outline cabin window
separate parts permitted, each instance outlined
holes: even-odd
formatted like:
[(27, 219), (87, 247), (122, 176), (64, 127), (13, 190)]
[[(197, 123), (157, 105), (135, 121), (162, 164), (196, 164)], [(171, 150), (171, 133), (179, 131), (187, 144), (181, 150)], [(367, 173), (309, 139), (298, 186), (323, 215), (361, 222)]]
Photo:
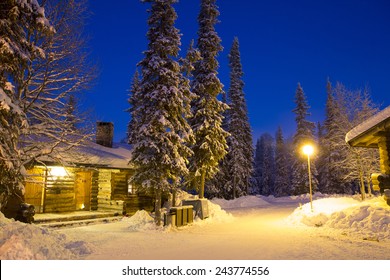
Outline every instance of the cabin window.
[(130, 180), (128, 178), (127, 184), (128, 182), (128, 194), (136, 194), (137, 191), (135, 186), (131, 184)]

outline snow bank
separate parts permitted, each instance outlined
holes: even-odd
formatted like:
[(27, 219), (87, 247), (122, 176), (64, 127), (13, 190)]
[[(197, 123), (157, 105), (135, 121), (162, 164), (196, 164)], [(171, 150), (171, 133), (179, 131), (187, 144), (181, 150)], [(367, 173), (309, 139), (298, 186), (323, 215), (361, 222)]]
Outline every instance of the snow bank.
[(132, 216), (128, 218), (124, 218), (123, 217), (122, 222), (127, 224), (128, 225), (127, 229), (131, 231), (143, 232), (148, 231), (153, 231), (161, 229), (162, 228), (157, 227), (154, 221), (154, 219), (147, 211), (143, 210), (139, 210)]
[[(276, 197), (272, 195), (268, 196), (259, 195), (253, 196), (244, 196), (237, 198), (233, 200), (228, 200), (217, 198), (212, 199), (211, 202), (219, 205), (223, 209), (253, 208), (264, 206), (276, 205), (280, 204), (299, 203), (304, 203), (310, 200), (309, 194), (304, 194), (297, 196), (290, 196)], [(318, 192), (313, 195), (313, 199), (328, 197), (332, 196), (333, 197), (339, 197), (342, 195), (333, 195), (323, 194)]]
[(294, 224), (300, 223), (308, 226), (325, 227), (340, 229), (362, 236), (365, 238), (377, 240), (382, 239), (390, 239), (390, 208), (381, 197), (377, 197), (366, 200), (362, 202), (355, 198), (351, 197), (341, 197), (337, 198), (326, 198), (313, 201), (313, 213), (311, 210), (310, 203), (305, 204), (301, 207), (296, 209), (288, 218), (288, 221)]
[[(310, 201), (310, 196), (307, 192), (307, 194), (303, 194), (294, 196), (290, 196), (274, 197), (273, 195), (267, 196), (257, 196), (272, 204), (285, 203), (291, 203), (295, 202), (304, 203)], [(313, 199), (325, 198), (332, 197), (341, 197), (346, 195), (334, 194), (323, 194), (319, 192), (317, 192), (312, 194)]]
[(221, 199), (216, 198), (212, 199), (212, 203), (218, 204), (221, 208), (225, 209), (240, 208), (248, 208), (252, 207), (265, 206), (270, 204), (269, 202), (265, 201), (263, 197), (259, 196), (245, 196), (233, 200), (229, 200)]
[[(130, 231), (142, 232), (153, 231), (158, 231), (165, 232), (174, 231), (178, 228), (172, 227), (159, 227), (155, 225), (154, 218), (151, 214), (144, 210), (139, 210), (132, 216), (128, 218), (123, 218), (121, 222), (127, 224), (127, 229)], [(209, 218), (202, 220), (196, 216), (193, 224), (188, 224), (187, 228), (195, 224), (196, 225), (203, 225), (212, 223), (217, 222), (224, 222), (232, 220), (233, 216), (222, 209), (220, 205), (214, 203), (208, 200), (207, 199), (208, 204)], [(177, 197), (177, 205), (180, 205), (182, 200), (187, 199), (196, 199), (197, 197), (187, 193), (183, 191), (179, 191)], [(163, 214), (167, 209), (162, 209)], [(186, 226), (180, 228), (181, 230), (187, 227)]]
[[(218, 202), (214, 201), (214, 199), (212, 200), (207, 200), (208, 204), (209, 217), (208, 218), (204, 220), (200, 220), (199, 218), (195, 218), (195, 223), (200, 223), (221, 222), (228, 221), (234, 218), (233, 217), (233, 216), (222, 209)], [(181, 200), (189, 200), (198, 199), (198, 195), (192, 195), (184, 191), (179, 191), (176, 195), (177, 199), (176, 204), (181, 205)]]
[(229, 213), (228, 213), (221, 208), (221, 206), (213, 201), (207, 200), (208, 202), (209, 217), (208, 218), (204, 220), (196, 219), (196, 222), (205, 222), (209, 223), (216, 222), (227, 222), (232, 220), (233, 219), (233, 215)]
[(29, 260), (33, 259), (38, 260), (49, 260), (78, 259), (93, 252), (90, 245), (83, 241), (68, 241), (65, 234), (60, 234), (49, 229), (30, 224), (26, 224), (7, 219), (1, 212), (0, 215), (0, 225), (1, 229), (0, 234), (0, 259), (16, 260), (18, 259)]

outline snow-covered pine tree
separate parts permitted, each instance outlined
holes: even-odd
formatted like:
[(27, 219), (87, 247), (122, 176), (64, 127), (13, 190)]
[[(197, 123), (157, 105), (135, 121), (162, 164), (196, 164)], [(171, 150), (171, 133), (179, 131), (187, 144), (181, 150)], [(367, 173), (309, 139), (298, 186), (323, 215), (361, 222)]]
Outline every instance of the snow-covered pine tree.
[(290, 179), (290, 170), (288, 162), (288, 151), (283, 137), (283, 133), (281, 127), (278, 127), (275, 138), (276, 138), (275, 155), (275, 170), (274, 193), (276, 197), (291, 195), (290, 188), (291, 184)]
[[(302, 148), (304, 145), (309, 143), (314, 144), (314, 140), (313, 133), (315, 127), (314, 123), (310, 122), (306, 118), (309, 114), (308, 110), (310, 108), (307, 102), (306, 97), (302, 88), (300, 84), (298, 83), (295, 96), (295, 100), (296, 108), (292, 111), (295, 113), (296, 117), (295, 117), (297, 128), (296, 132), (293, 138), (294, 150), (294, 157), (292, 179), (292, 186), (296, 195), (310, 192), (309, 191), (308, 168), (307, 157), (302, 154)], [(318, 183), (316, 179), (317, 171), (313, 160), (311, 160), (311, 164), (312, 180), (313, 191), (316, 190)]]
[(143, 2), (151, 3), (150, 15), (148, 21), (149, 29), (147, 33), (148, 42), (148, 50), (144, 52), (145, 58), (139, 63), (142, 73), (142, 78), (139, 84), (139, 98), (132, 105), (136, 104), (132, 111), (132, 115), (138, 119), (134, 130), (130, 131), (129, 142), (132, 146), (132, 155), (129, 163), (134, 172), (130, 179), (133, 184), (155, 194), (155, 218), (156, 224), (161, 225), (161, 206), (162, 194), (175, 191), (183, 176), (188, 175), (187, 158), (193, 154), (188, 145), (192, 132), (186, 118), (190, 116), (190, 109), (191, 91), (183, 89), (181, 69), (177, 59), (180, 43), (180, 37), (179, 30), (174, 26), (177, 15), (173, 7), (177, 0), (147, 0)]
[(262, 148), (263, 148), (261, 144), (260, 138), (258, 138), (256, 142), (255, 150), (254, 155), (254, 167), (253, 174), (251, 182), (251, 194), (260, 194), (261, 192), (262, 171), (263, 155), (264, 154)]
[[(192, 93), (191, 88), (191, 80), (193, 76), (194, 64), (201, 59), (201, 55), (199, 50), (194, 47), (194, 40), (191, 40), (190, 44), (185, 57), (179, 59), (181, 67), (181, 71), (182, 75), (180, 81), (180, 88), (183, 92), (183, 97), (186, 99), (182, 102), (188, 106), (190, 106), (187, 110), (188, 114), (186, 116), (187, 121), (192, 115), (191, 110), (191, 101), (195, 98), (195, 94)], [(187, 143), (190, 147), (194, 142), (194, 136), (192, 132), (188, 137)], [(172, 200), (174, 204), (176, 200), (176, 191), (173, 192), (173, 198)], [(187, 178), (189, 177), (189, 173), (187, 173)], [(183, 182), (183, 185), (186, 185), (186, 182)], [(187, 180), (184, 177), (183, 180)]]
[[(217, 197), (219, 198), (232, 199), (233, 189), (231, 183), (230, 177), (231, 177), (229, 165), (230, 162), (229, 157), (229, 153), (219, 162), (218, 172), (212, 179), (206, 182), (205, 191), (205, 196), (209, 198)], [(226, 131), (228, 131), (228, 127), (230, 119), (229, 118), (229, 108), (222, 113), (223, 117), (222, 128)], [(228, 104), (226, 92), (223, 91), (221, 100), (224, 104)], [(228, 144), (229, 139), (227, 137), (227, 142)]]
[(251, 192), (254, 194), (269, 195), (274, 194), (275, 171), (275, 149), (274, 140), (270, 134), (264, 132), (257, 141), (256, 146), (254, 161), (254, 174), (252, 180), (252, 188)]
[[(182, 83), (186, 90), (191, 87), (190, 82), (190, 81), (193, 76), (193, 72), (195, 69), (194, 64), (200, 60), (201, 59), (201, 55), (200, 51), (196, 48), (194, 46), (194, 40), (191, 40), (189, 46), (187, 50), (186, 57), (180, 59), (181, 65), (181, 69), (184, 78)], [(192, 92), (191, 95), (195, 96)]]
[(68, 123), (72, 130), (77, 130), (78, 121), (80, 121), (77, 118), (77, 100), (75, 96), (76, 95), (70, 94), (72, 95), (69, 95), (67, 102), (65, 105), (66, 109), (65, 110), (65, 122)]
[(232, 199), (248, 193), (249, 185), (253, 170), (253, 152), (251, 128), (250, 127), (246, 102), (243, 90), (244, 84), (242, 79), (243, 73), (240, 55), (238, 38), (235, 37), (229, 54), (230, 78), (230, 85), (228, 93), (229, 101), (228, 120), (227, 128), (230, 135), (227, 139), (229, 160), (227, 164), (229, 168), (229, 180), (232, 187)]
[[(186, 117), (187, 119), (192, 117), (191, 108), (191, 102), (196, 96), (191, 90), (191, 80), (193, 77), (193, 72), (195, 68), (193, 65), (201, 59), (201, 55), (199, 50), (193, 46), (195, 41), (191, 40), (190, 45), (187, 51), (185, 58), (180, 58), (180, 70), (182, 74), (180, 77), (180, 89), (183, 93), (183, 103), (187, 106), (186, 110), (187, 114)], [(188, 144), (194, 144), (194, 136), (192, 132), (188, 137)]]
[(189, 182), (192, 187), (198, 190), (200, 199), (204, 197), (204, 188), (206, 179), (211, 179), (218, 171), (219, 162), (223, 159), (227, 152), (227, 148), (226, 138), (229, 134), (222, 127), (223, 113), (228, 107), (217, 98), (222, 91), (222, 85), (217, 76), (218, 62), (216, 58), (219, 52), (222, 50), (221, 41), (214, 27), (217, 22), (217, 18), (219, 14), (216, 4), (216, 0), (202, 0), (200, 11), (198, 18), (199, 25), (197, 45), (202, 58), (195, 65), (194, 78), (191, 84), (192, 90), (197, 96), (192, 103), (192, 108), (193, 116), (190, 121), (195, 137), (195, 144), (192, 146), (193, 156), (190, 161), (190, 171)]
[(260, 194), (266, 196), (275, 194), (274, 193), (275, 167), (275, 163), (274, 152), (275, 154), (274, 145), (274, 140), (270, 134), (264, 133), (260, 138), (260, 151), (262, 152), (261, 161), (261, 167), (260, 190)]
[[(140, 135), (132, 135), (131, 132), (134, 131), (138, 131), (137, 124), (142, 122), (139, 120), (139, 116), (136, 114), (141, 112), (137, 110), (138, 107), (137, 102), (141, 102), (140, 100), (142, 97), (140, 90), (140, 75), (138, 70), (136, 70), (132, 78), (132, 81), (131, 86), (129, 92), (130, 92), (128, 100), (129, 105), (129, 109), (125, 110), (130, 114), (130, 120), (127, 127), (127, 141), (125, 142), (129, 143), (130, 141), (130, 136), (131, 134), (133, 138)], [(137, 141), (134, 139), (132, 139), (132, 141)]]

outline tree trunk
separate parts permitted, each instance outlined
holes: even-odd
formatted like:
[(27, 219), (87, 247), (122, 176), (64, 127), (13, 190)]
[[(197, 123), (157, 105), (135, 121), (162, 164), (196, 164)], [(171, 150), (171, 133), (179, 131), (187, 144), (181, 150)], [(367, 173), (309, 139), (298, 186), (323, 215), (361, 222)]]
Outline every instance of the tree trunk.
[(160, 226), (161, 224), (161, 207), (162, 193), (160, 189), (158, 189), (156, 190), (155, 199), (155, 222), (157, 226)]
[(176, 207), (176, 191), (175, 189), (172, 193), (172, 207)]
[(363, 175), (361, 171), (359, 172), (360, 182), (360, 186), (361, 196), (362, 200), (365, 200), (365, 185)]
[(366, 178), (366, 183), (368, 192), (368, 196), (371, 197), (372, 197), (372, 191), (370, 181), (371, 180)]
[(204, 170), (202, 170), (201, 175), (201, 182), (199, 190), (199, 197), (200, 199), (204, 198), (204, 193), (205, 183), (206, 171)]
[(359, 173), (360, 184), (360, 188), (362, 201), (365, 200), (365, 186), (363, 173), (361, 159), (359, 154), (358, 156)]
[(233, 179), (233, 199), (237, 198), (236, 197), (236, 176), (234, 176)]

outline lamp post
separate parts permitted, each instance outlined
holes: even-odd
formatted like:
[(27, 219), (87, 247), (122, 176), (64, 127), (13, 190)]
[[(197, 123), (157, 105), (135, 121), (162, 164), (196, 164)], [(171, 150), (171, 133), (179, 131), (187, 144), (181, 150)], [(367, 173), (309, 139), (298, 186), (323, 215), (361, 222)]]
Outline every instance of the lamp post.
[(303, 146), (302, 150), (305, 155), (307, 155), (308, 161), (308, 168), (309, 186), (309, 191), (310, 199), (311, 211), (313, 212), (312, 194), (312, 184), (311, 173), (310, 160), (310, 156), (313, 154), (314, 150), (313, 146), (308, 144), (304, 146)]

